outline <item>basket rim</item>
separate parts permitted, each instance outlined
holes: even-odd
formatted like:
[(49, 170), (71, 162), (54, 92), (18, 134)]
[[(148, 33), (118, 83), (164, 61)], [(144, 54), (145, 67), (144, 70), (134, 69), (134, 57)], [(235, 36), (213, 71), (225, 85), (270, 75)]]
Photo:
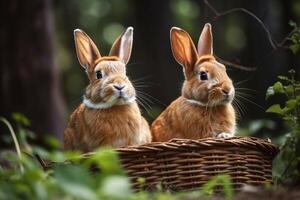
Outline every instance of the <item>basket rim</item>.
[[(147, 155), (155, 155), (155, 153), (191, 152), (195, 150), (195, 153), (207, 150), (221, 151), (224, 150), (233, 150), (233, 148), (243, 148), (248, 150), (259, 151), (266, 155), (270, 156), (270, 159), (274, 159), (274, 157), (279, 153), (279, 148), (275, 145), (271, 143), (270, 139), (264, 139), (253, 137), (249, 137), (237, 136), (230, 138), (208, 138), (193, 140), (195, 139), (184, 139), (174, 138), (167, 142), (153, 142), (141, 145), (122, 147), (114, 149), (118, 154), (124, 158), (129, 159), (133, 156), (139, 155), (140, 156), (144, 154)], [(51, 168), (52, 163), (53, 164), (57, 162), (43, 160), (39, 155), (34, 155), (38, 160), (44, 169)], [(82, 158), (86, 158), (96, 153), (94, 152), (90, 152), (79, 155)]]
[(213, 148), (217, 150), (219, 149), (240, 148), (244, 148), (262, 152), (274, 158), (278, 153), (279, 149), (276, 145), (272, 144), (269, 138), (265, 139), (258, 138), (254, 137), (235, 136), (230, 138), (208, 138), (200, 139), (194, 140), (196, 139), (184, 139), (176, 138), (172, 139), (167, 142), (153, 142), (141, 145), (130, 146), (126, 147), (122, 147), (115, 149), (119, 154), (123, 155), (135, 153), (145, 153), (167, 151), (186, 151), (192, 149), (211, 149)]

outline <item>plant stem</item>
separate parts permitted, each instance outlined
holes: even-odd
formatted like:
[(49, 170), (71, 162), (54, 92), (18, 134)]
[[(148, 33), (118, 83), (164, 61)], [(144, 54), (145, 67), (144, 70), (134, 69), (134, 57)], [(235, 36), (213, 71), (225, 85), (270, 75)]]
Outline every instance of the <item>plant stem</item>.
[[(16, 151), (17, 151), (17, 154), (21, 162), (22, 157), (21, 150), (20, 151), (20, 146), (15, 133), (11, 125), (4, 117), (0, 117), (0, 121), (2, 121), (8, 128), (10, 132), (14, 142)], [(23, 173), (24, 170), (22, 165), (20, 162), (20, 171)]]

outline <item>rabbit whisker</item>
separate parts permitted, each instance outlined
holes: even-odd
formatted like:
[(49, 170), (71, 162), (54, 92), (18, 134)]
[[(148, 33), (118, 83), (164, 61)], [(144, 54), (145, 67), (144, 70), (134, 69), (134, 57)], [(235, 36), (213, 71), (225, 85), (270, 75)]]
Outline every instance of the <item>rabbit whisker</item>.
[(244, 80), (234, 83), (234, 86), (237, 86), (249, 81), (251, 80), (249, 79), (245, 79), (247, 80)]
[(246, 112), (243, 106), (242, 101), (241, 103), (238, 99), (234, 99), (232, 103), (233, 105), (236, 109), (235, 109), (237, 112), (239, 118), (241, 118), (245, 113)]
[(246, 91), (253, 92), (257, 92), (259, 91), (247, 88), (235, 88), (235, 91)]
[(149, 94), (145, 92), (141, 91), (139, 91), (137, 90), (138, 93), (141, 94), (150, 99), (157, 103), (162, 104), (160, 105), (166, 106), (163, 102)]
[(134, 88), (148, 88), (152, 86), (149, 85), (138, 85), (134, 86)]
[(242, 96), (246, 98), (249, 97), (249, 98), (253, 98), (253, 96), (248, 94), (242, 93), (237, 93), (235, 94), (237, 97)]
[(146, 102), (150, 104), (154, 104), (153, 101), (152, 101), (146, 96), (140, 93), (138, 93), (138, 96)]
[(135, 82), (142, 81), (149, 79), (153, 77), (152, 75), (148, 75), (148, 76), (141, 77), (133, 80), (131, 80), (131, 82)]
[(147, 106), (150, 106), (144, 102), (140, 97), (137, 97), (136, 100), (139, 105), (143, 107), (141, 108), (144, 108), (148, 114), (149, 113), (150, 113)]
[(236, 94), (236, 96), (242, 100), (243, 100), (254, 105), (263, 110), (265, 109), (260, 105), (251, 100), (250, 100), (247, 98), (239, 94)]
[(235, 95), (240, 96), (247, 97), (253, 99), (255, 99), (253, 95), (245, 93), (239, 91), (235, 93), (237, 94)]

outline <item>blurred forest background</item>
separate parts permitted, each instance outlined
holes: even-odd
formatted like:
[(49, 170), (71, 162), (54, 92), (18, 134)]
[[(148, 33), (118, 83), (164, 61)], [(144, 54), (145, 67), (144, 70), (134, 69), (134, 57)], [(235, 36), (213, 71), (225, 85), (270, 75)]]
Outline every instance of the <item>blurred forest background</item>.
[[(273, 84), (279, 74), (286, 75), (289, 69), (294, 68), (299, 74), (299, 56), (293, 54), (290, 48), (283, 45), (287, 36), (293, 28), (291, 21), (300, 23), (300, 1), (294, 0), (287, 1), (281, 0), (255, 0), (251, 1), (225, 0), (220, 1), (184, 0), (143, 1), (139, 0), (52, 0), (32, 0), (28, 1), (16, 0), (2, 1), (1, 11), (2, 19), (0, 30), (0, 95), (1, 99), (0, 108), (0, 115), (10, 119), (13, 112), (23, 113), (31, 122), (31, 129), (41, 138), (46, 134), (52, 134), (61, 139), (62, 132), (69, 115), (82, 100), (83, 91), (88, 84), (88, 80), (76, 57), (73, 36), (73, 30), (79, 28), (85, 31), (96, 43), (103, 55), (107, 55), (112, 44), (118, 35), (128, 26), (134, 26), (134, 40), (132, 56), (127, 68), (129, 76), (132, 80), (139, 79), (145, 86), (144, 91), (148, 93), (148, 102), (143, 109), (144, 114), (150, 122), (172, 101), (180, 95), (180, 90), (183, 79), (182, 68), (176, 62), (172, 56), (169, 39), (169, 31), (173, 25), (187, 30), (196, 44), (204, 23), (211, 22), (213, 29), (215, 54), (226, 63), (229, 75), (240, 88), (249, 88), (244, 90), (245, 96), (239, 100), (244, 103), (239, 122), (239, 134), (266, 137), (274, 137), (281, 134), (285, 126), (264, 111), (273, 103), (265, 100), (265, 94), (268, 87)], [(247, 9), (257, 16), (265, 25), (264, 28), (257, 19), (243, 12), (222, 13), (237, 7)], [(230, 65), (226, 61), (234, 63)]]

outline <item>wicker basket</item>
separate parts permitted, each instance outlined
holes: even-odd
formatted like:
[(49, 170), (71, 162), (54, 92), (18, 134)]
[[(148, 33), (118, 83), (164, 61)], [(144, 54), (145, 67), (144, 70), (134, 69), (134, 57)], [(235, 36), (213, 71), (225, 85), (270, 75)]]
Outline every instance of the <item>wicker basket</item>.
[[(173, 191), (184, 191), (198, 189), (215, 175), (225, 174), (230, 175), (235, 190), (240, 190), (245, 184), (255, 185), (272, 184), (272, 161), (278, 152), (278, 148), (272, 144), (267, 140), (250, 137), (234, 137), (226, 139), (211, 138), (195, 140), (183, 139), (174, 139), (167, 142), (156, 142), (143, 145), (120, 148), (117, 149), (123, 167), (130, 178), (133, 186), (137, 190), (143, 189), (150, 190), (154, 189), (159, 183), (163, 188)], [(37, 157), (45, 169), (51, 168), (53, 163), (46, 162)], [(138, 178), (144, 178), (145, 182), (141, 184)]]
[[(234, 188), (238, 190), (246, 184), (255, 185), (262, 185), (268, 183), (272, 183), (272, 161), (278, 152), (278, 148), (271, 144), (269, 140), (265, 140), (252, 137), (236, 137), (226, 139), (210, 138), (197, 140), (179, 139), (174, 139), (168, 142), (160, 143), (152, 143), (143, 145), (116, 149), (119, 153), (122, 165), (131, 179), (134, 188), (139, 189), (153, 189), (157, 184), (161, 184), (163, 187), (173, 191), (179, 191), (192, 190), (200, 187), (215, 175), (226, 174), (231, 176)], [(145, 178), (145, 182), (142, 186), (137, 180), (141, 177)]]

